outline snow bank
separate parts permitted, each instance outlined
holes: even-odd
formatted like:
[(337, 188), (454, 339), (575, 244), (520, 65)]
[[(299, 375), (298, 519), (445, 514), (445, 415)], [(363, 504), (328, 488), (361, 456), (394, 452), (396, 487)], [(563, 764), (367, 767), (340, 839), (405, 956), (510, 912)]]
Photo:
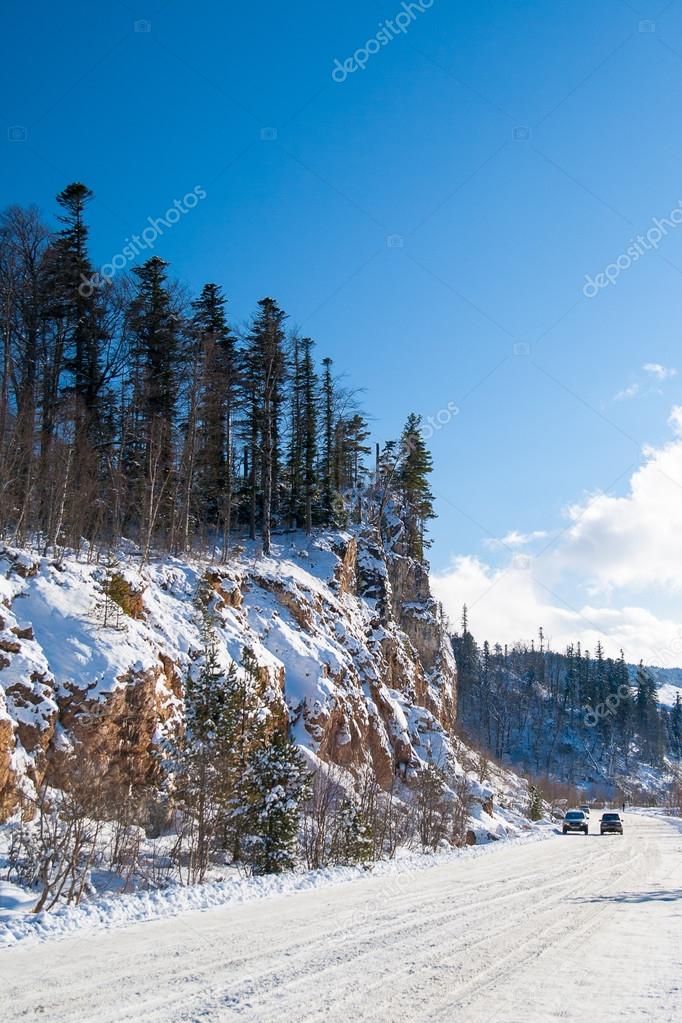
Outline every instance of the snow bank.
[(504, 842), (458, 849), (432, 854), (406, 853), (393, 860), (379, 861), (369, 870), (362, 867), (336, 867), (307, 872), (246, 878), (234, 877), (224, 881), (184, 887), (178, 886), (166, 890), (123, 894), (114, 898), (102, 897), (75, 907), (63, 907), (48, 913), (30, 914), (34, 899), (28, 899), (25, 891), (7, 883), (0, 887), (0, 947), (7, 947), (21, 941), (45, 942), (73, 934), (112, 929), (136, 923), (170, 917), (189, 911), (203, 911), (266, 898), (291, 895), (301, 892), (355, 882), (368, 876), (407, 875), (455, 861), (496, 854), (511, 847), (557, 837), (560, 830), (545, 821), (530, 827), (527, 833)]

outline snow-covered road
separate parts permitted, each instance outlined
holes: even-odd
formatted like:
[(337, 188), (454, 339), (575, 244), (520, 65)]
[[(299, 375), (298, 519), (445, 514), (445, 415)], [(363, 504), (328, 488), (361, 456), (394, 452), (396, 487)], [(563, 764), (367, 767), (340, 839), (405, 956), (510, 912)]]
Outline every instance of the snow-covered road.
[(493, 854), (392, 876), (368, 877), (346, 885), (284, 896), (40, 944), (26, 943), (0, 952), (0, 1016), (5, 1023), (22, 1020), (170, 1023), (177, 1021), (257, 1021), (261, 1023), (347, 1023), (351, 1020), (540, 1023), (550, 1020), (682, 1020), (682, 831), (668, 819), (627, 815), (625, 837), (570, 836), (495, 850)]

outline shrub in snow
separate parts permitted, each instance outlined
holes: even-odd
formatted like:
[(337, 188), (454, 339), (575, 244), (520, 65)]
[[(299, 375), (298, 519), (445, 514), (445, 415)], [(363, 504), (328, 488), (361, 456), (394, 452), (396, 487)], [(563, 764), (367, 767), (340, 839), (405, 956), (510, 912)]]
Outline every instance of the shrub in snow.
[(388, 792), (382, 791), (372, 770), (368, 768), (354, 781), (338, 767), (325, 765), (314, 773), (308, 797), (303, 808), (300, 842), (302, 858), (309, 869), (318, 869), (337, 864), (367, 863), (384, 857), (393, 858), (398, 847), (409, 845), (414, 834), (414, 819), (410, 807), (406, 802), (395, 797), (394, 784)]
[(446, 779), (444, 771), (430, 763), (419, 774), (415, 783), (414, 805), (416, 818), (416, 830), (422, 849), (435, 851), (448, 836), (450, 822), (448, 801), (446, 797)]
[(136, 590), (121, 572), (116, 570), (118, 562), (111, 560), (107, 567), (106, 573), (101, 583), (101, 595), (95, 605), (95, 615), (97, 619), (104, 628), (126, 629), (124, 616), (136, 619), (142, 618), (144, 610), (142, 593)]
[(52, 909), (61, 899), (68, 904), (79, 903), (83, 895), (91, 891), (91, 873), (103, 825), (103, 817), (99, 810), (106, 797), (101, 778), (85, 764), (72, 765), (73, 777), (71, 788), (67, 791), (52, 789), (42, 786), (31, 810), (37, 812), (34, 819), (23, 822), (13, 835), (9, 853), (10, 873), (28, 887), (36, 887), (40, 893), (33, 912)]
[(451, 844), (458, 847), (463, 846), (466, 842), (470, 809), (472, 802), (472, 797), (470, 785), (466, 775), (462, 775), (454, 779), (450, 780), (449, 784), (452, 794), (449, 804), (449, 825), (450, 829), (449, 838)]
[(334, 839), (334, 862), (349, 865), (366, 863), (372, 859), (374, 851), (371, 827), (367, 822), (359, 806), (352, 799), (348, 798), (342, 802), (337, 818)]

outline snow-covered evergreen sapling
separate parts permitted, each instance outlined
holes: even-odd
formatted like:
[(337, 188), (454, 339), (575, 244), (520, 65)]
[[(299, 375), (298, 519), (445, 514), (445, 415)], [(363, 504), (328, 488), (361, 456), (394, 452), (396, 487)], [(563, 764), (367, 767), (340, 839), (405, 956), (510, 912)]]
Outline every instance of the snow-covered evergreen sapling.
[(124, 604), (121, 583), (127, 586), (125, 579), (118, 570), (119, 562), (113, 557), (107, 561), (104, 576), (100, 585), (100, 592), (95, 602), (93, 612), (96, 619), (102, 628), (112, 628), (118, 631), (124, 631), (128, 628), (123, 616), (124, 612)]
[(245, 843), (245, 855), (255, 874), (277, 873), (293, 868), (296, 861), (296, 848), (303, 803), (308, 798), (310, 777), (303, 756), (285, 734), (277, 732), (269, 744), (255, 751), (249, 761), (245, 777), (247, 800), (245, 818), (249, 833)]
[(347, 798), (342, 801), (335, 824), (335, 858), (337, 862), (352, 865), (369, 863), (373, 857), (373, 847), (372, 830), (360, 808), (352, 799)]
[(185, 839), (188, 846), (189, 880), (193, 882), (203, 880), (212, 853), (221, 850), (230, 852), (233, 858), (238, 858), (240, 836), (243, 830), (241, 819), (244, 800), (243, 779), (250, 750), (263, 741), (259, 705), (251, 671), (240, 671), (232, 661), (226, 669), (221, 662), (215, 624), (214, 595), (205, 582), (197, 594), (197, 605), (201, 618), (201, 650), (187, 676), (185, 691), (185, 732), (171, 759), (176, 799), (182, 816)]
[(229, 794), (226, 790), (227, 767), (231, 754), (232, 727), (228, 696), (236, 671), (234, 664), (225, 672), (219, 662), (216, 640), (207, 605), (203, 610), (201, 655), (191, 667), (187, 677), (185, 691), (185, 733), (173, 758), (175, 794), (183, 823), (183, 836), (187, 845), (188, 881), (194, 883), (203, 881), (224, 815)]
[(543, 794), (539, 787), (535, 785), (531, 785), (529, 789), (530, 797), (529, 818), (534, 821), (538, 821), (542, 818), (544, 813), (543, 802)]

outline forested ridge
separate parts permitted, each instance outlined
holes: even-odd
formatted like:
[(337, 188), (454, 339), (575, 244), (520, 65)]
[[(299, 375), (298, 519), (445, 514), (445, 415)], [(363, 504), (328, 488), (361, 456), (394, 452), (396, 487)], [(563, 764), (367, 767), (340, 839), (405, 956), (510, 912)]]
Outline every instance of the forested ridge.
[(682, 700), (679, 694), (671, 709), (659, 704), (656, 674), (640, 662), (635, 668), (627, 663), (622, 650), (618, 658), (606, 657), (600, 644), (593, 654), (577, 643), (560, 652), (549, 649), (541, 628), (537, 643), (506, 645), (477, 642), (470, 629), (466, 606), (452, 642), (458, 666), (459, 716), (463, 729), (497, 758), (534, 772), (551, 774), (574, 784), (589, 779), (599, 783), (623, 783), (643, 764), (664, 772), (682, 757)]
[(231, 325), (226, 298), (220, 285), (209, 281), (195, 297), (172, 278), (169, 265), (157, 254), (131, 270), (104, 277), (94, 267), (89, 254), (88, 205), (94, 194), (82, 183), (72, 183), (57, 196), (58, 219), (51, 227), (34, 208), (11, 207), (0, 217), (0, 306), (2, 346), (2, 381), (0, 389), (0, 531), (18, 545), (38, 536), (44, 547), (112, 546), (123, 537), (137, 542), (145, 559), (153, 551), (220, 550), (225, 558), (235, 532), (261, 538), (264, 554), (270, 552), (271, 529), (342, 525), (355, 506), (352, 495), (371, 482), (382, 514), (389, 489), (403, 496), (410, 547), (415, 556), (423, 556), (426, 524), (434, 512), (428, 481), (431, 465), (417, 415), (410, 415), (401, 438), (374, 454), (369, 443), (370, 430), (357, 393), (343, 384), (330, 357), (316, 359), (316, 342), (288, 327), (288, 316), (273, 297), (262, 297), (246, 330)]
[[(419, 415), (411, 412), (399, 437), (373, 446), (359, 391), (348, 388), (328, 355), (318, 359), (314, 339), (300, 335), (274, 297), (262, 297), (246, 327), (234, 327), (222, 287), (213, 279), (191, 295), (159, 254), (114, 275), (98, 270), (91, 260), (87, 209), (94, 193), (77, 181), (58, 194), (56, 222), (48, 225), (36, 209), (13, 206), (0, 215), (0, 535), (8, 585), (0, 664), (0, 820), (20, 809), (21, 820), (11, 823), (10, 871), (24, 884), (41, 889), (37, 910), (82, 899), (93, 864), (130, 865), (126, 885), (155, 887), (171, 879), (194, 883), (225, 863), (258, 873), (277, 872), (304, 861), (311, 867), (381, 857), (414, 840), (434, 849), (442, 839), (462, 844), (470, 800), (468, 785), (455, 801), (456, 757), (449, 746), (448, 776), (414, 754), (406, 713), (444, 743), (455, 704), (455, 665), (429, 588), (424, 557), (434, 505), (429, 483), (432, 466)], [(426, 804), (413, 810), (409, 785), (394, 799), (401, 756)], [(36, 620), (14, 624), (12, 597)], [(284, 556), (271, 537), (298, 531)], [(392, 606), (391, 572), (409, 610)], [(156, 839), (165, 850), (157, 862)]]

